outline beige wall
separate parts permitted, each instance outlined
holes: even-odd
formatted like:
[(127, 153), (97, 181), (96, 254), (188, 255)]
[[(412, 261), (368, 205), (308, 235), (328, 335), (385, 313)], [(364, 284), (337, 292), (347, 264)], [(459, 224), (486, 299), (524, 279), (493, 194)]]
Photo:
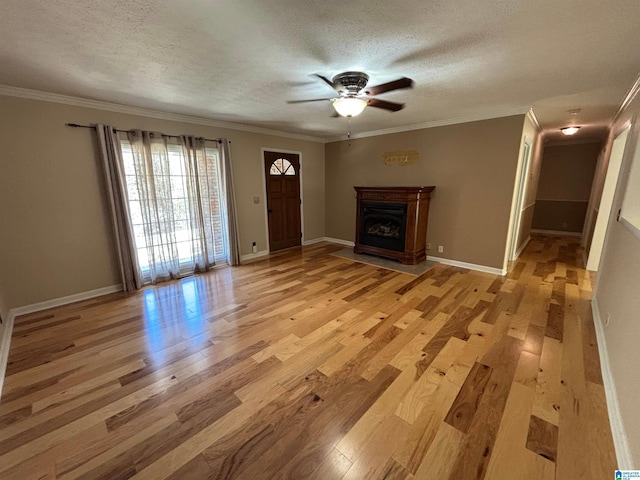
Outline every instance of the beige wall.
[(600, 143), (586, 143), (582, 144), (553, 145), (545, 147), (542, 158), (542, 163), (536, 201), (536, 208), (533, 218), (533, 228), (537, 229), (573, 232), (582, 232), (593, 182), (596, 165), (601, 148)]
[(535, 204), (531, 204), (523, 210), (520, 223), (521, 227), (518, 233), (517, 244), (516, 252), (522, 248), (524, 243), (528, 241), (531, 234), (531, 227), (532, 223)]
[[(355, 214), (356, 204), (353, 186), (383, 185), (387, 186), (436, 185), (430, 208), (427, 241), (433, 245), (429, 255), (502, 269), (503, 265), (518, 153), (523, 127), (523, 115), (351, 140), (351, 146), (345, 141), (326, 144), (326, 234), (330, 237), (353, 241), (355, 236)], [(420, 155), (419, 163), (407, 166), (385, 166), (382, 162), (382, 153), (396, 150), (417, 150)], [(437, 254), (437, 245), (444, 245), (444, 253)]]
[[(635, 468), (640, 468), (640, 415), (638, 415), (638, 398), (640, 398), (640, 382), (637, 375), (640, 370), (640, 357), (638, 350), (640, 339), (640, 239), (636, 237), (612, 215), (609, 223), (597, 278), (595, 298), (602, 321), (610, 316), (610, 322), (608, 326), (603, 325), (611, 370), (618, 396), (622, 420), (628, 439)], [(629, 144), (624, 155), (621, 171), (621, 179), (618, 183), (612, 211), (616, 212), (620, 208), (631, 161), (635, 150), (639, 148), (640, 125), (636, 120), (636, 124), (632, 129), (627, 140)], [(617, 121), (610, 135), (607, 147), (608, 152), (612, 141), (620, 130), (632, 117), (640, 112), (640, 96), (634, 101)]]
[[(0, 96), (0, 143), (3, 147), (0, 159), (2, 174), (0, 178), (0, 288), (8, 309), (83, 292), (120, 283), (114, 261), (114, 248), (104, 192), (101, 166), (95, 152), (95, 140), (92, 130), (66, 127), (65, 123), (106, 123), (125, 129), (133, 128), (150, 129), (173, 134), (192, 134), (210, 137), (225, 137), (230, 138), (238, 211), (242, 255), (251, 253), (251, 241), (257, 241), (259, 251), (267, 249), (262, 170), (261, 147), (277, 148), (302, 152), (304, 233), (306, 241), (324, 236), (324, 145), (320, 143), (247, 132), (31, 100)], [(260, 196), (260, 205), (253, 204), (253, 196)]]
[(555, 145), (546, 146), (543, 153), (540, 179), (537, 194), (537, 199), (549, 200), (588, 201), (590, 195), (596, 163), (601, 147), (600, 143), (585, 143), (581, 144)]

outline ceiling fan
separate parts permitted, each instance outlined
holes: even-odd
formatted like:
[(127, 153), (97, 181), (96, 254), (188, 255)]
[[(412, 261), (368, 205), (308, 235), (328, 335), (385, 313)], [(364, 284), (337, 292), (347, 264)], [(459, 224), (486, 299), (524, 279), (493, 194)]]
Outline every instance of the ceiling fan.
[(331, 101), (336, 113), (345, 117), (352, 117), (358, 115), (368, 106), (384, 109), (393, 112), (403, 109), (405, 104), (387, 101), (371, 97), (398, 89), (413, 88), (413, 79), (402, 77), (396, 80), (367, 88), (369, 76), (362, 72), (349, 72), (339, 73), (331, 80), (319, 74), (314, 74), (336, 91), (339, 95), (338, 97), (328, 98), (289, 101), (290, 104), (322, 101)]

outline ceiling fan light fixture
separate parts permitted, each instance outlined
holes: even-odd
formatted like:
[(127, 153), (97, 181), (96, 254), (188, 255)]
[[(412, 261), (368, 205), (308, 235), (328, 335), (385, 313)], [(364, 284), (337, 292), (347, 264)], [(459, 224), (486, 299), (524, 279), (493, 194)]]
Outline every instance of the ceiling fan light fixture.
[(560, 129), (563, 134), (568, 136), (573, 135), (578, 132), (578, 130), (581, 128), (578, 126), (572, 126), (568, 127), (565, 127)]
[(332, 104), (334, 108), (338, 114), (344, 117), (353, 117), (359, 115), (364, 110), (367, 105), (367, 101), (360, 98), (352, 97), (341, 97), (333, 100)]

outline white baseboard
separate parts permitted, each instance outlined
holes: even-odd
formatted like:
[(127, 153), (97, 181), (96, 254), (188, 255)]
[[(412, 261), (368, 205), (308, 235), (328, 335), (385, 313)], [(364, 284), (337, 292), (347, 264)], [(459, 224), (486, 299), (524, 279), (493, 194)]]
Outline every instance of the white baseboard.
[(482, 272), (502, 276), (506, 275), (507, 271), (506, 269), (502, 269), (481, 265), (458, 261), (439, 257), (431, 256), (426, 256), (427, 260), (449, 265), (468, 269)]
[(573, 232), (561, 231), (549, 230), (535, 229), (531, 229), (530, 231), (531, 233), (540, 234), (554, 235), (567, 236), (573, 236), (580, 237), (582, 236), (582, 232)]
[(633, 459), (622, 419), (617, 393), (614, 380), (611, 369), (603, 324), (596, 298), (592, 298), (592, 309), (603, 380), (607, 406), (617, 460), (619, 470), (634, 470)]
[[(427, 260), (460, 267), (492, 274), (499, 275), (505, 275), (508, 271), (505, 269), (501, 269), (480, 265), (457, 261), (438, 257), (426, 256)], [(354, 242), (330, 237), (324, 237), (324, 241), (352, 247), (356, 244)]]
[(511, 260), (517, 260), (528, 244), (531, 240), (531, 236), (529, 236), (519, 249), (517, 251), (513, 259)]
[(269, 255), (270, 251), (268, 250), (263, 250), (258, 252), (244, 255), (241, 256), (241, 263), (244, 262), (262, 257)]
[(329, 237), (324, 237), (324, 241), (352, 247), (356, 244), (352, 241), (351, 241), (340, 239)]
[(122, 285), (118, 284), (89, 291), (58, 298), (32, 304), (15, 308), (10, 310), (10, 314), (15, 318), (19, 316), (36, 312), (72, 303), (89, 299), (108, 294), (122, 291)]
[[(307, 246), (323, 242), (328, 242), (335, 243), (347, 246), (355, 246), (354, 242), (328, 237), (319, 237), (317, 238), (303, 241), (302, 244), (303, 246)], [(241, 263), (252, 260), (267, 256), (270, 254), (270, 250), (264, 250), (256, 253), (248, 254), (241, 256)]]
[(11, 337), (15, 318), (19, 316), (44, 310), (76, 302), (93, 298), (116, 292), (122, 291), (122, 285), (119, 284), (58, 298), (32, 304), (12, 309), (9, 311), (8, 318), (3, 330), (2, 338), (0, 338), (0, 395), (1, 395), (7, 364), (10, 347)]
[(4, 324), (2, 331), (2, 335), (0, 338), (0, 401), (3, 386), (10, 348), (10, 344), (15, 316), (10, 312)]
[(326, 238), (324, 237), (319, 237), (317, 238), (303, 241), (302, 244), (304, 246), (312, 245), (326, 241)]

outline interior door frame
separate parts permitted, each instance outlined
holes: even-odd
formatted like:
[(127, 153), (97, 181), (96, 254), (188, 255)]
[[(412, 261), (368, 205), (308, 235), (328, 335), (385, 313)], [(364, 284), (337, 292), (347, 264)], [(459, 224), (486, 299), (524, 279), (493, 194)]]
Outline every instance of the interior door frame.
[[(595, 221), (594, 232), (591, 239), (591, 243), (585, 269), (597, 272), (599, 269), (601, 258), (607, 239), (611, 218), (616, 216), (614, 214), (615, 201), (622, 175), (624, 161), (628, 154), (627, 151), (632, 143), (630, 136), (633, 132), (633, 123), (628, 121), (612, 135), (611, 146), (607, 155), (607, 169), (603, 184), (602, 192)], [(617, 157), (613, 158), (614, 148), (615, 142), (624, 134), (624, 141)]]
[[(529, 162), (529, 173), (531, 161), (533, 158), (534, 148), (540, 148), (536, 146), (536, 134), (533, 137), (523, 136), (521, 140), (521, 145), (519, 149), (518, 154), (513, 186), (511, 206), (509, 216), (509, 220), (505, 242), (505, 247), (503, 259), (502, 275), (507, 274), (509, 263), (513, 253), (517, 251), (517, 238), (514, 230), (519, 230), (519, 225), (516, 224), (516, 220), (521, 217), (521, 212), (517, 212), (521, 193), (526, 197), (526, 189), (521, 189), (521, 182), (523, 171), (525, 164), (525, 154), (527, 151), (525, 145), (529, 146), (528, 152)], [(529, 175), (527, 173), (526, 183), (528, 186)], [(537, 141), (542, 141), (539, 137)]]
[(532, 143), (526, 139), (523, 143), (522, 161), (517, 186), (518, 192), (516, 202), (516, 208), (510, 243), (509, 261), (515, 260), (518, 247), (518, 238), (520, 234), (520, 226), (522, 219), (522, 215), (529, 183), (529, 176), (532, 154)]
[(261, 147), (260, 162), (262, 174), (262, 179), (263, 207), (265, 226), (265, 234), (266, 254), (270, 253), (269, 232), (269, 225), (267, 199), (266, 175), (264, 166), (265, 160), (264, 156), (265, 152), (271, 152), (293, 154), (298, 155), (299, 163), (299, 176), (300, 212), (300, 224), (302, 236), (301, 241), (301, 245), (305, 245), (305, 233), (304, 210), (303, 168), (302, 167), (303, 163), (302, 152), (272, 147)]

